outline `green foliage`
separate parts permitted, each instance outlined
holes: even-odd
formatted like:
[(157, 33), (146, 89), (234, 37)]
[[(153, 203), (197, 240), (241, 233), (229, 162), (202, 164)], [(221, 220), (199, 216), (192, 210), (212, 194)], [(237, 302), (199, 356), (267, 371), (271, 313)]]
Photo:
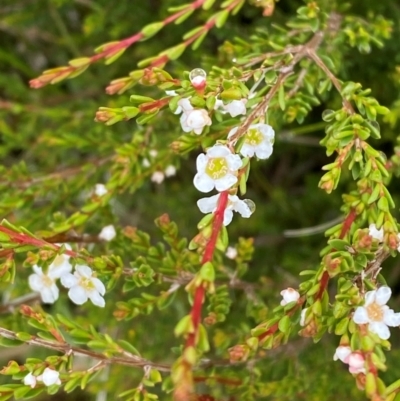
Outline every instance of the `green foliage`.
[[(85, 400), (104, 396), (126, 400), (296, 400), (395, 400), (400, 389), (399, 343), (393, 333), (390, 340), (366, 324), (358, 324), (356, 315), (366, 305), (365, 292), (390, 287), (395, 297), (389, 305), (398, 310), (399, 190), (396, 181), (400, 174), (399, 100), (400, 60), (398, 52), (400, 9), (397, 2), (301, 0), (220, 0), (124, 2), (77, 2), (61, 0), (21, 5), (5, 1), (2, 12), (0, 99), (1, 164), (0, 231), (0, 327), (1, 365), (0, 400), (54, 397), (62, 389), (74, 400), (79, 388)], [(220, 157), (206, 167), (210, 177), (231, 170), (237, 182), (219, 191), (213, 207), (196, 207), (201, 190), (193, 177), (200, 172), (198, 154), (221, 146), (242, 161), (235, 170)], [(351, 348), (351, 357), (363, 362), (352, 374), (331, 359), (338, 346)], [(271, 134), (266, 124), (276, 132), (267, 143), (273, 153), (267, 157), (245, 153), (246, 147)], [(234, 212), (233, 222), (227, 226), (227, 212)]]

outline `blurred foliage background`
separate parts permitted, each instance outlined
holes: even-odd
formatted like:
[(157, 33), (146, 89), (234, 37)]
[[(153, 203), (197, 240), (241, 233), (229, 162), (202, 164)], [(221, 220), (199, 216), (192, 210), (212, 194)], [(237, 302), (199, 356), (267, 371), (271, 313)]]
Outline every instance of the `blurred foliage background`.
[[(153, 221), (165, 212), (177, 223), (182, 236), (190, 238), (196, 234), (196, 225), (201, 217), (196, 205), (199, 194), (192, 185), (197, 151), (180, 160), (168, 146), (181, 132), (176, 116), (165, 110), (150, 127), (139, 127), (134, 120), (109, 126), (93, 122), (98, 106), (119, 107), (128, 104), (130, 94), (161, 96), (157, 89), (137, 86), (121, 96), (107, 96), (103, 90), (111, 80), (126, 75), (136, 67), (137, 62), (179, 42), (184, 33), (207, 19), (209, 11), (198, 11), (180, 26), (170, 26), (154, 38), (129, 48), (119, 60), (109, 66), (98, 62), (77, 78), (37, 90), (29, 89), (28, 81), (46, 69), (67, 64), (69, 59), (90, 55), (99, 44), (128, 37), (149, 23), (166, 18), (168, 7), (182, 4), (181, 0), (137, 0), (113, 2), (102, 0), (2, 0), (0, 6), (0, 194), (0, 216), (33, 232), (49, 230), (60, 215), (70, 215), (82, 206), (96, 183), (107, 182), (118, 155), (138, 137), (147, 137), (145, 146), (140, 149), (140, 157), (149, 157), (149, 150), (157, 149), (160, 169), (171, 163), (178, 167), (177, 175), (159, 185), (150, 181), (151, 171), (140, 182), (133, 176), (115, 193), (109, 203), (93, 214), (78, 234), (96, 235), (104, 225), (134, 226), (150, 234), (154, 242), (162, 238)], [(344, 177), (338, 189), (330, 196), (317, 188), (322, 166), (330, 161), (318, 143), (324, 135), (323, 110), (340, 107), (340, 96), (332, 91), (308, 116), (301, 126), (295, 123), (277, 127), (273, 156), (267, 161), (253, 162), (247, 196), (257, 204), (256, 212), (250, 220), (236, 219), (229, 228), (232, 245), (239, 236), (254, 238), (255, 256), (244, 279), (257, 289), (257, 299), (240, 289), (231, 290), (234, 302), (223, 332), (216, 326), (212, 331), (214, 348), (221, 342), (224, 349), (241, 341), (242, 336), (263, 319), (280, 300), (279, 291), (289, 286), (296, 287), (299, 282), (298, 272), (319, 264), (319, 252), (326, 244), (323, 233), (287, 238), (284, 231), (311, 227), (340, 218), (341, 194), (355, 188), (351, 177)], [(361, 400), (365, 397), (355, 386), (344, 365), (332, 361), (336, 344), (334, 335), (327, 335), (318, 346), (305, 339), (295, 339), (289, 345), (273, 351), (265, 351), (265, 357), (256, 364), (260, 376), (255, 376), (264, 386), (258, 399), (285, 400)], [(400, 101), (400, 4), (395, 1), (355, 0), (347, 3), (337, 0), (343, 13), (365, 19), (380, 15), (393, 22), (392, 37), (385, 41), (383, 49), (372, 45), (370, 53), (361, 53), (355, 48), (343, 48), (338, 75), (341, 80), (352, 80), (370, 88), (380, 103), (390, 108), (392, 113), (380, 120), (382, 140), (373, 144), (391, 157), (399, 134)], [(221, 29), (212, 31), (197, 51), (186, 51), (178, 61), (170, 63), (166, 68), (175, 78), (194, 68), (215, 65), (228, 68), (230, 62), (221, 48), (237, 36), (250, 43), (256, 31), (272, 24), (284, 24), (304, 2), (297, 0), (280, 0), (271, 17), (263, 17), (261, 10), (248, 4)], [(179, 345), (172, 332), (171, 320), (188, 308), (185, 293), (180, 293), (169, 311), (156, 312), (149, 316), (141, 315), (126, 323), (115, 322), (116, 331), (123, 331), (147, 359), (172, 363), (174, 356), (170, 349)], [(400, 310), (400, 263), (398, 258), (386, 261), (384, 273), (395, 293), (393, 309)], [(93, 252), (112, 252), (129, 261), (132, 251), (122, 239), (119, 243), (90, 245)], [(399, 377), (400, 340), (397, 330), (393, 336), (394, 350), (389, 355), (388, 381)], [(0, 365), (17, 356), (22, 364), (25, 355), (46, 355), (46, 350), (17, 348), (0, 354)], [(109, 386), (115, 376), (125, 375), (131, 386), (142, 373), (112, 366)], [(102, 384), (96, 383), (83, 393), (68, 395), (69, 399), (97, 398)], [(10, 288), (2, 284), (3, 298), (19, 296), (29, 291), (28, 285)], [(389, 187), (396, 203), (400, 205), (400, 187), (395, 175)], [(4, 326), (11, 325), (16, 314), (3, 314), (0, 318)], [(45, 308), (49, 311), (68, 313), (64, 303)], [(104, 316), (112, 316), (113, 305), (108, 302)], [(16, 273), (26, 278), (28, 273), (19, 265)], [(76, 309), (76, 320), (85, 319), (85, 315)], [(233, 371), (244, 368), (238, 365)], [(98, 326), (103, 316), (98, 316)]]

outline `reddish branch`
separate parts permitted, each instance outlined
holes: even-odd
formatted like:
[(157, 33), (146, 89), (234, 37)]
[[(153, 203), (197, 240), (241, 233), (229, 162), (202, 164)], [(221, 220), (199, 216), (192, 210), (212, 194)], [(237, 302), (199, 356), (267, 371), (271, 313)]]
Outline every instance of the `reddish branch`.
[[(224, 213), (228, 203), (228, 191), (220, 192), (220, 195), (216, 211), (214, 213), (214, 217), (211, 236), (206, 246), (202, 260), (202, 265), (212, 261), (218, 237), (223, 223)], [(198, 329), (201, 319), (202, 309), (202, 305), (204, 301), (205, 290), (204, 285), (200, 284), (195, 291), (194, 300), (191, 315), (193, 326), (193, 332), (189, 334), (186, 343), (185, 348), (187, 348), (195, 345), (196, 335), (197, 337)]]
[[(146, 38), (145, 34), (141, 31), (130, 37), (122, 40), (113, 45), (107, 46), (104, 50), (89, 58), (88, 64), (92, 64), (102, 59), (112, 56), (122, 50), (125, 50), (133, 44), (141, 40)], [(187, 7), (168, 17), (162, 21), (164, 27), (169, 24), (177, 20), (185, 14), (202, 6), (206, 0), (195, 0), (195, 1), (187, 6)], [(71, 66), (61, 67), (59, 72), (51, 73), (51, 81), (63, 75), (69, 76), (82, 67)], [(37, 78), (31, 80), (29, 85), (33, 88), (40, 88), (50, 83), (45, 73)]]

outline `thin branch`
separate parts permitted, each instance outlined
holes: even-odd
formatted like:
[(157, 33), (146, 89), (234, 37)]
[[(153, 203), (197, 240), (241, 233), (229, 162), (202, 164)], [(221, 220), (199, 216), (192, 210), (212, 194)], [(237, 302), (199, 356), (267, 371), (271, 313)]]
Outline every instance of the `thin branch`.
[[(115, 364), (136, 367), (142, 368), (145, 366), (151, 366), (161, 371), (168, 372), (171, 370), (169, 365), (155, 363), (135, 355), (129, 354), (122, 357), (116, 356), (108, 357), (100, 353), (76, 347), (66, 343), (59, 343), (39, 338), (39, 337), (32, 336), (31, 340), (24, 341), (25, 344), (41, 347), (66, 354), (83, 355), (101, 361), (105, 364)], [(17, 333), (4, 328), (0, 327), (0, 336), (7, 339), (14, 340), (19, 340)]]

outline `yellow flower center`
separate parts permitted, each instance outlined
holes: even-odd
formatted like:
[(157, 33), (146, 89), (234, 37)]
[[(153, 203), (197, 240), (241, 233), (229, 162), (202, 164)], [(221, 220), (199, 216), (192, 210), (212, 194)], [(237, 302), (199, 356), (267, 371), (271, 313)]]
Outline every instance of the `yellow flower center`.
[(205, 169), (206, 174), (210, 176), (213, 180), (219, 179), (225, 176), (228, 172), (228, 164), (225, 157), (218, 157), (216, 158), (210, 158)]
[(382, 321), (383, 319), (383, 311), (381, 306), (374, 302), (375, 303), (372, 303), (366, 307), (367, 313), (368, 316), (370, 320), (375, 321)]
[(79, 283), (79, 285), (85, 289), (85, 290), (89, 291), (95, 289), (95, 287), (93, 283), (89, 278), (81, 277)]
[(54, 259), (53, 264), (54, 267), (58, 267), (63, 264), (65, 260), (64, 255), (59, 255)]
[(263, 140), (263, 137), (260, 131), (254, 128), (248, 130), (245, 136), (245, 143), (250, 144), (248, 145), (256, 146), (260, 144)]
[(49, 287), (53, 285), (54, 281), (53, 279), (48, 276), (49, 275), (44, 274), (42, 277), (42, 281), (44, 285), (44, 286)]

